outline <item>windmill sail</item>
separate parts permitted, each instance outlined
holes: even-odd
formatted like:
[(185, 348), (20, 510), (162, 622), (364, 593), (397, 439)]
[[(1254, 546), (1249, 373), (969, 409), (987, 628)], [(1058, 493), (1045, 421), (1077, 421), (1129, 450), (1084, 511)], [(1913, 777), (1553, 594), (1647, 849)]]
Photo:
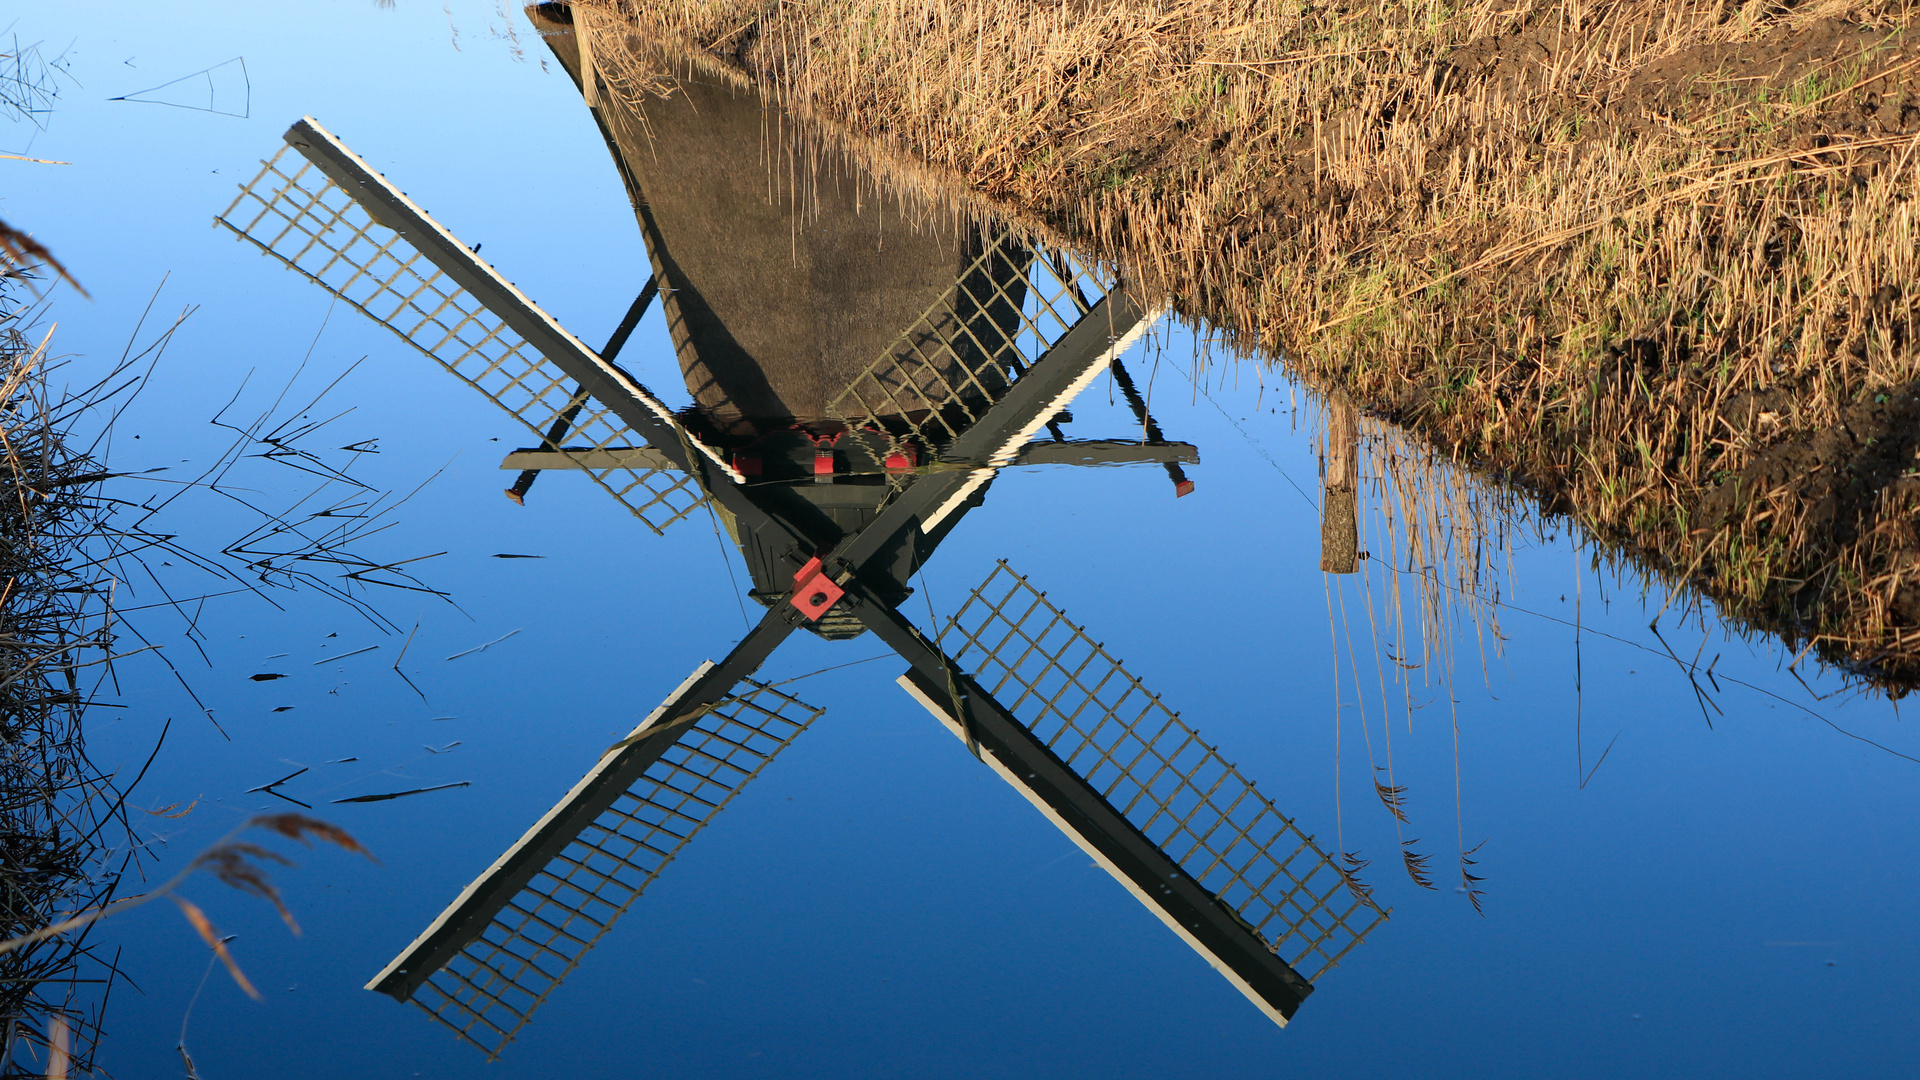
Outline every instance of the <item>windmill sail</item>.
[[(702, 495), (691, 477), (626, 458), (608, 468), (605, 453), (643, 441), (602, 401), (577, 398), (577, 382), (512, 328), (502, 314), (491, 310), (291, 145), (280, 148), (216, 221), (392, 331), (508, 412), (543, 441), (558, 417), (577, 407), (566, 442), (593, 462), (584, 467), (600, 485), (657, 533), (690, 513)], [(309, 119), (289, 133), (290, 142), (304, 124), (325, 142), (339, 142)]]
[[(1117, 281), (1109, 270), (1064, 251), (1030, 248), (1007, 229), (991, 232), (976, 259), (912, 323), (835, 397), (829, 410), (850, 425), (910, 433), (932, 449), (944, 447), (982, 418), (1024, 372), (1111, 292)], [(978, 312), (996, 313), (984, 322)], [(1130, 327), (1115, 327), (1123, 335)]]
[[(764, 684), (745, 679), (735, 692), (667, 733), (641, 778), (568, 835), (551, 836), (550, 823), (566, 821), (604, 797), (601, 782), (618, 754), (613, 751), (450, 906), (367, 986), (414, 1003), (495, 1058), (550, 995), (687, 844), (781, 751), (823, 712)], [(652, 726), (712, 667), (709, 662), (695, 672), (622, 743), (622, 749), (647, 739)]]
[[(946, 625), (940, 640), (956, 664), (1136, 830), (1204, 890), (1258, 946), (1281, 960), (1309, 985), (1332, 967), (1387, 916), (1367, 892), (1185, 722), (1003, 560)], [(1248, 979), (1231, 957), (1201, 940), (1157, 902), (1158, 883), (1127, 873), (1089, 846), (1089, 853), (1274, 1020), (1283, 1025), (1298, 999), (1276, 1001)], [(967, 738), (941, 695), (908, 676), (900, 683), (950, 729)], [(996, 770), (1084, 847), (1082, 834), (1026, 791), (1019, 776), (996, 761)]]

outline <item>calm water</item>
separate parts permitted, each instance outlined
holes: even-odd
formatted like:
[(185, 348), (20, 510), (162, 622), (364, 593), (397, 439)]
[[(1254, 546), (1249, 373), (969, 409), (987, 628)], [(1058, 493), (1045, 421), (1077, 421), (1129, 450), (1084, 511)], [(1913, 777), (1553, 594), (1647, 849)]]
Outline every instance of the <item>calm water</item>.
[[(218, 923), (266, 999), (250, 1001), (216, 970), (199, 940), (167, 904), (104, 925), (136, 987), (116, 989), (102, 1061), (118, 1076), (179, 1076), (181, 1027), (202, 1076), (950, 1076), (1117, 1075), (1720, 1076), (1901, 1075), (1915, 1045), (1920, 741), (1890, 703), (1853, 694), (1768, 641), (1746, 642), (1668, 609), (1665, 596), (1599, 570), (1562, 525), (1515, 521), (1511, 554), (1483, 584), (1498, 624), (1458, 608), (1433, 656), (1374, 644), (1390, 616), (1381, 569), (1364, 580), (1319, 574), (1318, 465), (1305, 393), (1244, 367), (1188, 382), (1192, 338), (1171, 325), (1126, 357), (1168, 438), (1198, 446), (1195, 493), (1178, 501), (1159, 467), (1010, 469), (940, 547), (903, 612), (932, 630), (1006, 558), (1323, 846), (1371, 860), (1361, 876), (1392, 915), (1327, 974), (1281, 1030), (892, 682), (907, 666), (871, 636), (837, 643), (794, 634), (758, 676), (826, 712), (683, 851), (493, 1063), (422, 1011), (361, 988), (702, 660), (721, 658), (759, 617), (740, 555), (704, 514), (655, 535), (580, 475), (548, 475), (515, 507), (499, 459), (526, 434), (406, 345), (209, 223), (301, 114), (316, 116), (586, 341), (605, 341), (646, 276), (645, 252), (605, 148), (572, 87), (520, 21), (520, 61), (487, 6), (403, 3), (392, 13), (364, 5), (77, 4), (17, 14), (21, 38), (71, 45), (73, 79), (43, 134), (15, 124), (4, 150), (74, 163), (6, 165), (5, 219), (35, 229), (96, 297), (61, 296), (49, 315), (78, 370), (115, 359), (164, 275), (156, 313), (198, 305), (111, 447), (116, 467), (191, 469), (227, 443), (208, 422), (241, 384), (245, 415), (263, 413), (306, 357), (290, 402), (313, 396), (363, 356), (315, 416), (352, 408), (312, 443), (378, 489), (421, 490), (366, 549), (386, 560), (428, 555), (417, 575), (449, 596), (369, 591), (398, 634), (312, 593), (211, 601), (198, 621), (206, 660), (165, 623), (176, 663), (231, 738), (222, 736), (159, 664), (123, 665), (124, 710), (97, 711), (91, 747), (102, 764), (136, 770), (169, 716), (173, 733), (133, 800), (150, 809), (200, 800), (186, 818), (139, 817), (162, 877), (251, 813), (294, 808), (251, 789), (306, 766), (281, 789), (368, 844), (379, 865), (326, 849), (275, 875), (306, 932), (293, 939), (268, 907), (202, 878), (185, 889)], [(658, 306), (637, 329), (621, 361), (674, 406), (688, 402)], [(1072, 437), (1125, 437), (1138, 429), (1121, 393), (1103, 377), (1073, 403)], [(246, 64), (189, 82), (218, 112), (107, 100), (243, 56)], [(250, 521), (210, 500), (190, 539), (217, 549)], [(265, 467), (246, 474), (266, 501), (289, 501), (309, 478)], [(1483, 914), (1459, 890), (1460, 851), (1476, 847)], [(1399, 824), (1370, 786), (1390, 761), (1407, 821)], [(331, 800), (461, 782), (470, 785), (371, 804)], [(1428, 890), (1402, 868), (1401, 845), (1427, 857)], [(1715, 671), (1697, 690), (1666, 647)], [(377, 439), (378, 455), (331, 450)]]

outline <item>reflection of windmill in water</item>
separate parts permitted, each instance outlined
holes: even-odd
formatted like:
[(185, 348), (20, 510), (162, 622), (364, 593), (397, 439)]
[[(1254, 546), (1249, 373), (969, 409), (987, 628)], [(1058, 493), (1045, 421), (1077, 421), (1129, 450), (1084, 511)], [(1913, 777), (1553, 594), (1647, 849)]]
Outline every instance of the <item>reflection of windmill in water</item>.
[[(1117, 358), (1154, 320), (1127, 288), (1071, 260), (988, 230), (879, 234), (878, 214), (823, 178), (799, 226), (790, 208), (769, 204), (762, 146), (793, 150), (797, 137), (763, 129), (759, 103), (699, 84), (648, 110), (649, 147), (635, 116), (610, 99), (594, 110), (634, 198), (656, 274), (601, 355), (581, 344), (319, 126), (302, 120), (280, 153), (219, 220), (388, 326), (529, 424), (543, 445), (509, 456), (509, 466), (584, 468), (658, 531), (709, 498), (743, 551), (766, 616), (721, 662), (703, 664), (369, 984), (413, 1002), (496, 1054), (659, 872), (819, 712), (749, 676), (799, 626), (833, 639), (871, 631), (910, 664), (902, 686), (1277, 1023), (1291, 1016), (1318, 977), (1385, 916), (1364, 890), (1059, 609), (1003, 563), (932, 641), (900, 613), (910, 578), (1004, 467), (1025, 462), (1161, 462), (1186, 492), (1178, 466), (1192, 448), (1163, 442), (1138, 404), (1148, 442), (1065, 442), (1059, 429), (1067, 402), (1106, 369), (1125, 379)], [(677, 415), (611, 362), (654, 294), (660, 291), (695, 408)], [(533, 16), (568, 70), (580, 75), (579, 42), (561, 5), (542, 5)], [(590, 61), (583, 81), (590, 105), (600, 95)]]

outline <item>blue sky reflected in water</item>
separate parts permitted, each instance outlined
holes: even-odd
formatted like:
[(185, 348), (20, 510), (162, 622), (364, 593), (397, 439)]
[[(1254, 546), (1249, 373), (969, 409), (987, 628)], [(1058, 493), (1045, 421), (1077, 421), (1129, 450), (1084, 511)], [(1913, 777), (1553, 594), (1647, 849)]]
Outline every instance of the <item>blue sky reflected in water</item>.
[[(306, 932), (293, 940), (269, 909), (207, 880), (190, 885), (267, 998), (255, 1004), (216, 971), (195, 1003), (185, 1037), (203, 1077), (986, 1076), (1085, 1075), (1741, 1076), (1898, 1075), (1912, 1066), (1920, 764), (1845, 736), (1819, 718), (1918, 758), (1920, 742), (1890, 704), (1800, 686), (1778, 645), (1709, 635), (1702, 656), (1720, 655), (1713, 724), (1646, 624), (1665, 599), (1588, 566), (1561, 526), (1515, 543), (1498, 648), (1466, 621), (1453, 639), (1455, 714), (1437, 686), (1391, 728), (1394, 779), (1408, 790), (1402, 831), (1367, 789), (1368, 751), (1385, 760), (1374, 651), (1358, 649), (1337, 715), (1330, 607), (1359, 635), (1366, 595), (1317, 571), (1316, 463), (1305, 396), (1274, 377), (1216, 367), (1201, 392), (1185, 379), (1192, 339), (1177, 329), (1131, 360), (1169, 437), (1200, 446), (1196, 494), (1176, 502), (1156, 467), (1018, 470), (1003, 476), (931, 563), (909, 615), (946, 617), (1003, 557), (1119, 656), (1319, 841), (1373, 859), (1365, 875), (1394, 916), (1324, 978), (1290, 1027), (1279, 1031), (891, 683), (905, 665), (892, 657), (818, 674), (785, 687), (828, 713), (690, 845), (493, 1066), (427, 1017), (359, 987), (701, 660), (720, 657), (745, 629), (745, 572), (703, 518), (654, 537), (581, 477), (544, 477), (522, 509), (501, 498), (500, 454), (525, 440), (500, 414), (393, 338), (208, 224), (297, 117), (312, 113), (590, 343), (605, 338), (646, 276), (643, 250), (604, 146), (571, 86), (524, 31), (517, 60), (488, 4), (301, 5), (73, 3), (18, 15), (21, 37), (71, 45), (74, 78), (43, 135), (15, 126), (5, 149), (74, 165), (7, 165), (5, 218), (36, 230), (97, 298), (60, 297), (48, 317), (78, 371), (115, 358), (164, 274), (154, 318), (198, 305), (112, 446), (116, 467), (190, 467), (224, 442), (206, 422), (247, 378), (243, 408), (263, 411), (306, 354), (309, 395), (365, 356), (326, 400), (341, 410), (325, 446), (380, 440), (355, 473), (383, 489), (423, 488), (376, 547), (396, 559), (444, 551), (419, 571), (458, 605), (398, 592), (373, 597), (396, 624), (420, 627), (404, 661), (425, 702), (389, 670), (404, 639), (312, 596), (213, 602), (200, 617), (209, 663), (178, 642), (173, 657), (233, 739), (223, 740), (157, 664), (124, 665), (125, 714), (95, 713), (95, 759), (136, 769), (167, 716), (174, 732), (134, 800), (147, 808), (202, 800), (188, 818), (150, 820), (165, 873), (250, 813), (285, 806), (245, 790), (308, 765), (285, 789), (368, 843), (381, 864), (316, 850), (277, 876)], [(181, 1020), (208, 965), (205, 949), (167, 904), (107, 925), (140, 992), (117, 991), (104, 1060), (118, 1076), (178, 1076)], [(250, 118), (104, 100), (245, 55)], [(835, 644), (796, 635), (762, 674), (783, 680), (884, 653), (871, 637)], [(676, 404), (685, 399), (656, 311), (622, 360)], [(1132, 417), (1104, 379), (1074, 404), (1077, 437), (1126, 436)], [(1482, 843), (1485, 917), (1455, 891), (1458, 848)], [(1419, 889), (1397, 865), (1401, 839), (1430, 854), (1437, 891)], [(371, 805), (327, 800), (458, 780), (472, 786)], [(246, 515), (211, 508), (191, 529), (217, 545)], [(1704, 632), (1667, 615), (1662, 633), (1689, 658)], [(1583, 694), (1574, 694), (1574, 598), (1581, 604)], [(1579, 772), (1618, 738), (1584, 790)]]

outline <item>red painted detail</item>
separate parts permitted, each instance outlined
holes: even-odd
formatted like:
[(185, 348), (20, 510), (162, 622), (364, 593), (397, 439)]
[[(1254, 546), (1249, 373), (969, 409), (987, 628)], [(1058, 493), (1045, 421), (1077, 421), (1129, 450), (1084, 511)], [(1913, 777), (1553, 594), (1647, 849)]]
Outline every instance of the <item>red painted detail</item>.
[(762, 465), (761, 460), (757, 454), (736, 453), (732, 457), (732, 463), (735, 470), (744, 476), (759, 476), (762, 472)]
[(816, 450), (814, 461), (814, 475), (832, 475), (835, 470), (833, 453), (829, 450)]
[(884, 466), (889, 471), (908, 471), (915, 468), (915, 460), (913, 450), (909, 447), (889, 453), (885, 459)]
[(796, 573), (790, 599), (794, 607), (810, 621), (816, 620), (844, 596), (844, 590), (823, 572), (821, 560), (816, 556)]
[(1195, 483), (1191, 480), (1180, 480), (1175, 484), (1176, 498), (1190, 494), (1195, 488)]

